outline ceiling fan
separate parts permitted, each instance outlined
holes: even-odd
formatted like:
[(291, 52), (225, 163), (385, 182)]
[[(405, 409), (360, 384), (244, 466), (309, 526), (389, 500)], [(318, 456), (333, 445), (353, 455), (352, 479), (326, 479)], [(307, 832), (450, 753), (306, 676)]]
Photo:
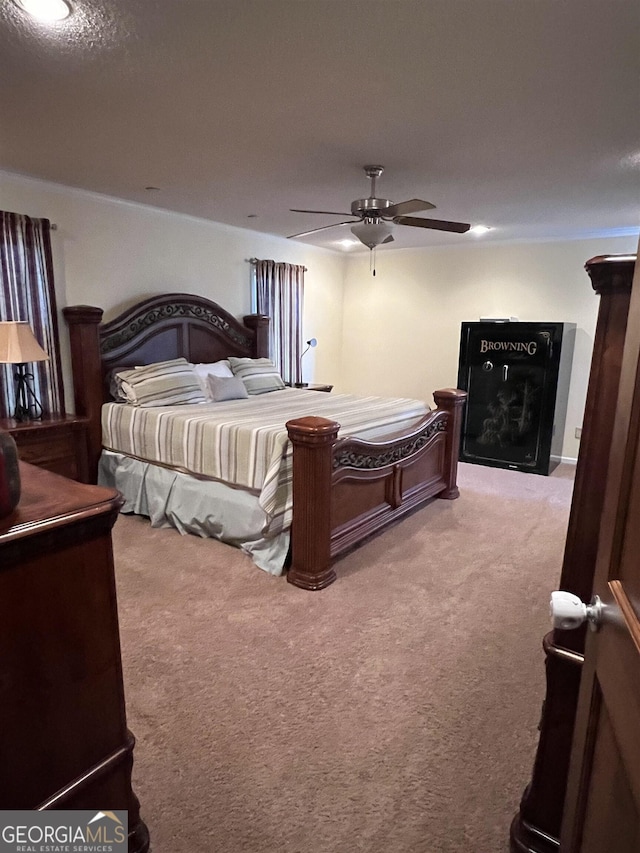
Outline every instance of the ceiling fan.
[(351, 213), (312, 210), (290, 209), (294, 212), (357, 217), (352, 219), (290, 235), (290, 239), (304, 236), (330, 228), (352, 224), (351, 232), (366, 246), (371, 249), (394, 240), (390, 223), (465, 234), (471, 228), (470, 224), (417, 217), (406, 215), (421, 211), (434, 209), (435, 205), (421, 199), (412, 199), (402, 202), (394, 203), (389, 200), (376, 197), (376, 181), (385, 168), (376, 164), (363, 167), (372, 184), (369, 198), (357, 199), (351, 203)]

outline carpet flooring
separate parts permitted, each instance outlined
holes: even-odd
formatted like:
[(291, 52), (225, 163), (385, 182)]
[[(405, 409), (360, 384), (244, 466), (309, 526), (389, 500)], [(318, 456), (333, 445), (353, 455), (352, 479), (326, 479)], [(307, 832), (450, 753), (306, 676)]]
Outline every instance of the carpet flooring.
[(348, 555), (337, 565), (338, 581), (322, 592), (309, 593), (259, 571), (243, 553), (220, 543), (149, 526), (145, 519), (121, 515), (113, 531), (128, 722), (137, 739), (133, 782), (157, 853), (507, 853), (509, 825), (531, 772), (544, 687), (543, 635), (549, 630), (548, 600), (559, 579), (575, 469), (562, 464), (549, 478), (462, 463), (458, 501), (436, 501)]

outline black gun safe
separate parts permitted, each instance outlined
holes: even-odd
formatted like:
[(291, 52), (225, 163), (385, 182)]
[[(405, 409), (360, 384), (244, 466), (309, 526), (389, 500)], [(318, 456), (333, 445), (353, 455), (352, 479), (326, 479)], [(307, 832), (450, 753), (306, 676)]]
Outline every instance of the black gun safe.
[(462, 461), (547, 475), (559, 464), (561, 456), (576, 325), (569, 323), (489, 322), (462, 322), (458, 380), (458, 387), (468, 393), (462, 431), (460, 457)]

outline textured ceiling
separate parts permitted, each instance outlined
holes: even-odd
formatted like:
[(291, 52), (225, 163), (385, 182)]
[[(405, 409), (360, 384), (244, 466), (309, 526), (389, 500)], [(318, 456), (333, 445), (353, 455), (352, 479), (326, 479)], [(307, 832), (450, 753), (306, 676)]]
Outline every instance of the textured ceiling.
[[(495, 229), (483, 238), (396, 226), (394, 247), (459, 244), (473, 240), (558, 239), (637, 231), (640, 220), (640, 4), (635, 0), (135, 0), (75, 0), (75, 15), (53, 26), (33, 23), (9, 0), (0, 0), (0, 167), (5, 170), (234, 225), (284, 236), (337, 221), (341, 218), (290, 213), (290, 206), (349, 212), (350, 201), (370, 194), (362, 166), (374, 162), (386, 166), (376, 194), (396, 202), (417, 196), (435, 203), (434, 217), (491, 225)], [(333, 247), (350, 231), (345, 226), (305, 237), (306, 242)]]

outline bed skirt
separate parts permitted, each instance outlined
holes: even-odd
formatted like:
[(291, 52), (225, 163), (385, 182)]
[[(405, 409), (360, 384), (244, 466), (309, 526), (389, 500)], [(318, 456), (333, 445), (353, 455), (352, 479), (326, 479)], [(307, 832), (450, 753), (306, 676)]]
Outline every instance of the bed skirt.
[(118, 489), (125, 500), (121, 512), (143, 515), (150, 519), (152, 527), (174, 527), (183, 535), (189, 533), (206, 538), (211, 537), (242, 549), (260, 569), (274, 575), (282, 575), (289, 548), (290, 531), (286, 530), (271, 538), (264, 538), (263, 531), (269, 520), (259, 505), (259, 496), (216, 481), (198, 479), (188, 474), (175, 471), (120, 454), (104, 450), (101, 456), (98, 475), (98, 484)]

